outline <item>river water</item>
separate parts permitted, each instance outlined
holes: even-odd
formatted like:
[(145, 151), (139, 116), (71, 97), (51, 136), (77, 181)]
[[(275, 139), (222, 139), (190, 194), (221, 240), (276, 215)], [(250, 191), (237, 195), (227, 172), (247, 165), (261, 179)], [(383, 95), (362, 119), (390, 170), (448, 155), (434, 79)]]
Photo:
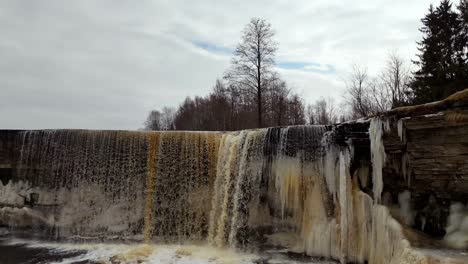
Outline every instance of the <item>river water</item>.
[(279, 251), (269, 251), (261, 253), (247, 253), (227, 248), (223, 249), (217, 248), (207, 245), (146, 244), (100, 243), (63, 243), (14, 238), (10, 237), (2, 237), (0, 240), (0, 263), (3, 264), (43, 264), (47, 263), (64, 264), (70, 264), (74, 263), (79, 264), (102, 264), (106, 263), (113, 264), (153, 263), (170, 264), (203, 264), (207, 263), (228, 264), (283, 264), (316, 263), (325, 264), (334, 262), (307, 257), (301, 254), (294, 255)]

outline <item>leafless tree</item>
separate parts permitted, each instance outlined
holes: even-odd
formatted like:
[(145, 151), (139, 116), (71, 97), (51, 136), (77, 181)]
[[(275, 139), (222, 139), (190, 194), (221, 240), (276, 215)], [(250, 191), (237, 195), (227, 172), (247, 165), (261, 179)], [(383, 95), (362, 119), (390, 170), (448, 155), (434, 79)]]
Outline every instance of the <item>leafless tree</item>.
[(157, 111), (158, 110), (154, 110), (150, 112), (144, 124), (144, 130), (151, 131), (156, 131), (161, 130), (161, 112)]
[(357, 118), (387, 111), (392, 108), (408, 104), (411, 100), (411, 95), (409, 86), (408, 86), (411, 76), (410, 68), (401, 57), (394, 52), (390, 52), (387, 59), (385, 66), (377, 76), (373, 77), (369, 75), (366, 68), (356, 65), (352, 66), (352, 72), (345, 82), (346, 84), (346, 94), (345, 98), (347, 104), (351, 109), (352, 114), (351, 118)]
[(234, 103), (229, 100), (228, 94), (228, 90), (225, 86), (222, 80), (217, 79), (213, 91), (208, 98), (206, 102), (208, 110), (211, 112), (210, 118), (210, 128), (223, 131), (228, 130), (230, 126), (232, 114), (232, 109), (229, 104)]
[(380, 75), (380, 80), (382, 88), (387, 94), (386, 95), (389, 99), (390, 108), (394, 108), (400, 106), (405, 105), (409, 103), (411, 94), (410, 91), (409, 84), (411, 76), (411, 72), (409, 66), (405, 62), (403, 58), (393, 51), (389, 53), (387, 59), (386, 64)]
[(267, 106), (271, 113), (271, 119), (269, 125), (277, 126), (281, 126), (287, 123), (286, 116), (287, 118), (288, 104), (288, 96), (290, 95), (291, 89), (287, 88), (286, 82), (278, 78), (270, 87), (268, 95), (269, 100)]
[(337, 122), (338, 120), (336, 113), (335, 104), (333, 98), (322, 98), (318, 100), (313, 104), (307, 106), (307, 115), (308, 123), (310, 124), (325, 125), (329, 125)]
[(362, 67), (358, 65), (353, 65), (351, 73), (345, 82), (346, 86), (346, 92), (345, 99), (347, 103), (351, 109), (353, 114), (353, 118), (356, 118), (370, 115), (372, 113), (371, 100), (369, 95), (369, 91), (372, 84), (372, 81), (367, 72), (367, 68)]
[(311, 125), (315, 125), (315, 116), (314, 105), (312, 104), (308, 104), (306, 109), (305, 110), (305, 116), (306, 124)]
[(161, 114), (161, 121), (160, 126), (161, 130), (174, 130), (176, 129), (174, 124), (175, 114), (176, 112), (174, 108), (172, 107), (163, 107)]
[(243, 34), (240, 42), (235, 50), (230, 69), (226, 72), (225, 77), (231, 84), (247, 91), (253, 95), (256, 100), (257, 108), (257, 127), (263, 127), (262, 119), (263, 111), (262, 102), (263, 104), (263, 93), (267, 90), (267, 85), (271, 80), (274, 73), (272, 68), (275, 64), (275, 53), (277, 49), (277, 43), (273, 40), (274, 34), (270, 23), (263, 19), (253, 17), (243, 30)]
[(387, 111), (387, 110), (391, 109), (391, 97), (389, 92), (381, 82), (375, 77), (370, 83), (367, 90), (367, 94), (369, 105), (369, 110), (370, 108), (369, 114), (375, 114)]
[(287, 125), (304, 125), (305, 123), (304, 108), (304, 104), (302, 99), (298, 94), (294, 94), (289, 98), (288, 107), (288, 112), (287, 121), (288, 121)]

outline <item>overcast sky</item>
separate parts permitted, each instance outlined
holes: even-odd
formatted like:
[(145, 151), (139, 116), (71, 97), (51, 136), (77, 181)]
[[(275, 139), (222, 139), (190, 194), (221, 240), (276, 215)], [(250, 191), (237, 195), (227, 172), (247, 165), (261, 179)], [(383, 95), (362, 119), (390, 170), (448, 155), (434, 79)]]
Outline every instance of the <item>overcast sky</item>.
[(310, 103), (321, 97), (335, 97), (340, 100), (344, 87), (343, 80), (352, 63), (366, 64), (370, 72), (376, 72), (382, 65), (389, 50), (396, 50), (409, 61), (416, 55), (416, 42), (422, 37), (419, 32), (420, 20), (433, 0), (359, 0), (349, 1), (325, 0), (281, 1), (171, 0), (147, 1), (100, 0), (51, 1), (1, 0), (0, 7), (0, 128), (38, 129), (43, 128), (136, 129), (140, 128), (150, 110), (161, 108), (166, 105), (176, 106), (187, 96), (206, 95), (228, 66), (232, 51), (240, 39), (240, 32), (252, 17), (266, 18), (273, 26), (279, 46), (277, 55), (278, 71), (289, 84)]

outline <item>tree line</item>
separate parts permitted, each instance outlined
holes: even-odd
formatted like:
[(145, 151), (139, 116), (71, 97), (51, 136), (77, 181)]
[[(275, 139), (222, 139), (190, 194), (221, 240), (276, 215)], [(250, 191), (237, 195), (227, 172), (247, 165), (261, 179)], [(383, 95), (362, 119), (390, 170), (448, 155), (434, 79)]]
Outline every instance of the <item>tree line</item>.
[(217, 80), (210, 93), (204, 97), (187, 98), (176, 108), (165, 107), (159, 111), (151, 111), (144, 125), (146, 130), (210, 130), (225, 131), (277, 126), (312, 124), (331, 124), (383, 112), (396, 107), (440, 100), (457, 91), (468, 88), (468, 0), (462, 0), (455, 6), (448, 0), (442, 0), (437, 7), (430, 5), (428, 12), (421, 20), (423, 26), (419, 29), (423, 34), (423, 39), (417, 43), (418, 52), (416, 61), (408, 62), (394, 51), (389, 53), (382, 69), (375, 75), (370, 75), (364, 65), (353, 65), (349, 74), (345, 79), (345, 87), (342, 104), (338, 106), (333, 98), (322, 98), (307, 106), (304, 99), (290, 87), (286, 83), (275, 69), (276, 64), (275, 57), (278, 45), (274, 38), (275, 33), (270, 24), (265, 19), (254, 18), (243, 28), (241, 39), (235, 50), (229, 67), (222, 78)]

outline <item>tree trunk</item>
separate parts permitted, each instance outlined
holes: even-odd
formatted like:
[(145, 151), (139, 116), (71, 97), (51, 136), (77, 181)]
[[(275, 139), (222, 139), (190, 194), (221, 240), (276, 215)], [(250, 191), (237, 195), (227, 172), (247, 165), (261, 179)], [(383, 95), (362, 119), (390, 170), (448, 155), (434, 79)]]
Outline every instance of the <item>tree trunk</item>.
[[(261, 89), (259, 88), (257, 92), (258, 108), (257, 106), (258, 114), (258, 128), (261, 128), (262, 126), (262, 98)], [(259, 82), (260, 84), (260, 81)]]
[[(279, 106), (278, 104), (279, 109), (279, 113), (277, 117), (277, 126), (281, 126), (282, 117), (283, 111), (282, 112), (283, 106), (283, 101), (282, 97), (279, 101)], [(273, 105), (272, 107), (274, 107)]]
[(261, 77), (261, 62), (260, 43), (260, 37), (257, 37), (257, 58), (258, 62), (257, 73), (257, 84), (258, 90), (257, 90), (258, 110), (258, 128), (261, 128), (262, 126), (262, 96)]

